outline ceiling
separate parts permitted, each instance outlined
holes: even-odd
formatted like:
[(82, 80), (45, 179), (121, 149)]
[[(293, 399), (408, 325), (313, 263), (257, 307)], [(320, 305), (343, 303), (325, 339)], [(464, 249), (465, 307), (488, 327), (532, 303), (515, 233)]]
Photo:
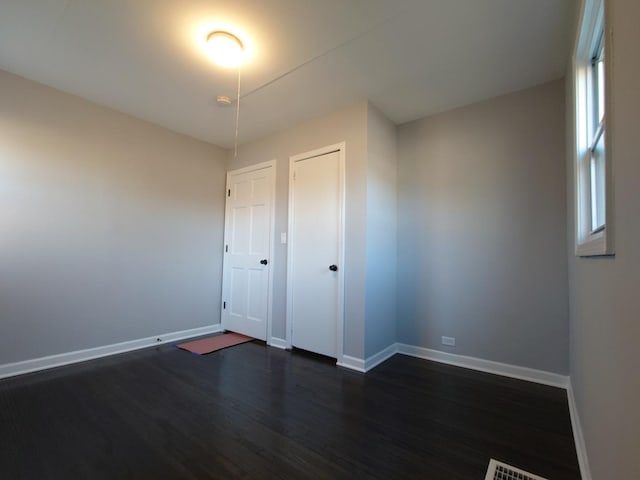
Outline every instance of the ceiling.
[(247, 44), (250, 56), (241, 73), (240, 143), (245, 143), (367, 98), (397, 124), (562, 77), (568, 60), (574, 0), (1, 0), (0, 5), (0, 68), (188, 135), (228, 148), (234, 144), (235, 108), (217, 106), (216, 95), (236, 96), (237, 71), (214, 66), (202, 50), (207, 33), (222, 26), (237, 34)]

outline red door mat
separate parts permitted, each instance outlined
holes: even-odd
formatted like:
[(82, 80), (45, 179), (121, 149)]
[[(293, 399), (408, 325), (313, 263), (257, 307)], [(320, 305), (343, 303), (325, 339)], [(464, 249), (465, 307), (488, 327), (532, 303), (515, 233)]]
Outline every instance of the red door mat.
[(202, 339), (176, 345), (178, 348), (189, 351), (193, 353), (201, 355), (206, 354), (229, 347), (240, 344), (252, 341), (254, 338), (235, 333), (228, 333), (220, 335), (216, 335)]

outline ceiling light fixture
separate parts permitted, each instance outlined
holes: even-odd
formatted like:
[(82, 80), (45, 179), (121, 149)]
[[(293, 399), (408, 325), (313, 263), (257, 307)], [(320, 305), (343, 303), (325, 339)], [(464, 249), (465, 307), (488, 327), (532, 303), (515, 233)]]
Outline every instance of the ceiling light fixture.
[(239, 66), (244, 61), (244, 48), (243, 44), (237, 36), (225, 31), (214, 31), (209, 34), (207, 38), (207, 45), (211, 59), (217, 64), (223, 67), (231, 68)]

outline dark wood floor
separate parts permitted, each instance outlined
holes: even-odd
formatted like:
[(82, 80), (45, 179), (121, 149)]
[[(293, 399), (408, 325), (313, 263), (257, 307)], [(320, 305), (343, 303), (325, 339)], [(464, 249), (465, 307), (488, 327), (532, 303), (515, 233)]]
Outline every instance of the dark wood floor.
[(286, 352), (252, 342), (201, 357), (167, 346), (149, 349), (0, 381), (0, 479), (272, 479), (320, 478), (333, 479), (483, 479), (491, 457), (555, 480), (580, 478), (572, 437), (566, 394), (563, 390), (397, 355), (365, 375), (341, 369), (322, 358), (299, 352)]

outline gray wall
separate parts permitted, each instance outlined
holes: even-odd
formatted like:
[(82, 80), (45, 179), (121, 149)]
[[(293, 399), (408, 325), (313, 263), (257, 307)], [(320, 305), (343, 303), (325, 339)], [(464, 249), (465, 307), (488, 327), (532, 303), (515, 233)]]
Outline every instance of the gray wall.
[[(403, 125), (398, 130), (399, 158), (398, 189), (399, 193), (398, 274), (398, 340), (404, 343), (564, 374), (568, 374), (568, 320), (566, 239), (564, 87), (563, 80), (544, 85)], [(441, 345), (441, 336), (457, 337), (454, 348)]]
[(361, 102), (353, 106), (326, 116), (300, 124), (288, 130), (239, 147), (237, 159), (233, 158), (233, 151), (229, 152), (227, 168), (231, 170), (271, 160), (277, 159), (275, 223), (275, 257), (272, 261), (274, 272), (273, 313), (273, 337), (285, 339), (286, 288), (286, 245), (280, 244), (280, 232), (287, 232), (289, 157), (346, 140), (346, 181), (345, 284), (345, 354), (358, 358), (364, 358), (366, 232), (367, 146), (366, 140), (367, 102)]
[(396, 126), (390, 121), (373, 105), (369, 104), (367, 120), (367, 227), (366, 250), (366, 295), (365, 358), (382, 350), (396, 341), (396, 274), (397, 252), (397, 177)]
[(0, 71), (0, 364), (24, 360), (218, 323), (221, 276), (225, 152), (218, 148), (132, 118), (16, 76)]
[[(638, 152), (638, 118), (640, 110), (640, 65), (637, 47), (640, 42), (637, 20), (640, 16), (640, 3), (623, 0), (607, 1), (607, 17), (613, 29), (613, 48), (608, 57), (612, 67), (610, 88), (612, 105), (607, 124), (612, 130), (612, 145), (608, 147), (612, 153), (613, 169), (613, 217), (615, 258), (575, 258), (573, 222), (569, 223), (570, 324), (571, 328), (570, 357), (571, 380), (588, 453), (593, 480), (614, 478), (640, 479), (640, 378), (636, 370), (640, 362), (640, 234), (640, 156)], [(573, 150), (567, 157), (569, 196), (569, 218), (573, 221), (574, 209), (573, 184)], [(569, 102), (568, 112), (573, 113), (573, 108)], [(568, 125), (574, 126), (571, 118)]]

